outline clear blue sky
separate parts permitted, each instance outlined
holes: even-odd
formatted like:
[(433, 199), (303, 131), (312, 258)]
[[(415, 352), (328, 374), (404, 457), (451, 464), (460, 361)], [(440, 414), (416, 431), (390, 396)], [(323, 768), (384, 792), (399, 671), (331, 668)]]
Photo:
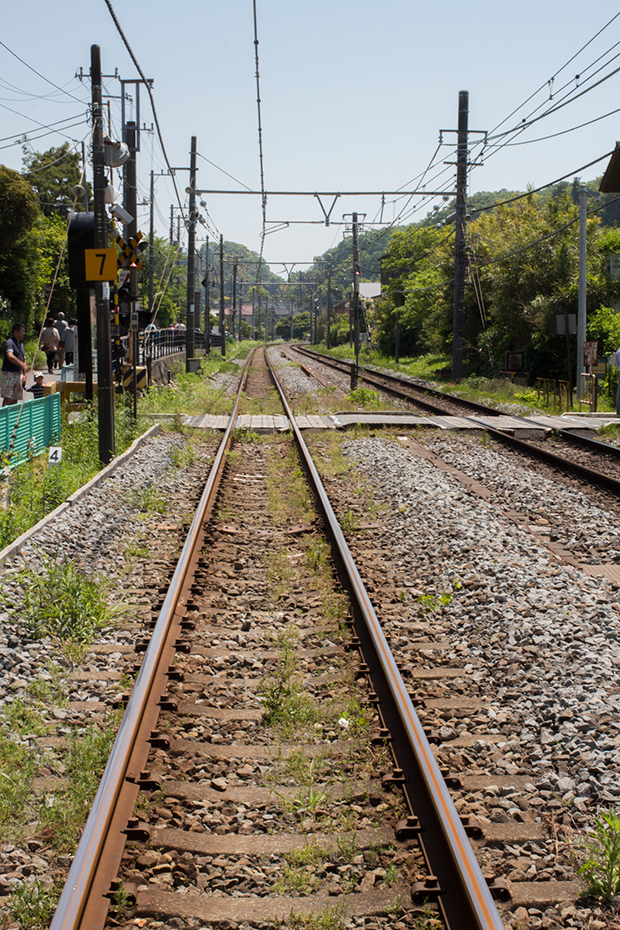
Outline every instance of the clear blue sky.
[[(265, 185), (268, 190), (388, 191), (415, 185), (436, 152), (440, 130), (456, 129), (459, 90), (470, 91), (470, 129), (501, 132), (519, 125), (522, 119), (575, 96), (620, 66), (620, 16), (566, 66), (561, 69), (620, 9), (617, 3), (601, 0), (587, 8), (575, 0), (522, 0), (518, 5), (485, 0), (423, 4), (405, 0), (318, 0), (303, 4), (294, 0), (257, 0)], [(239, 184), (199, 157), (198, 185), (220, 189), (260, 188), (252, 1), (248, 0), (127, 3), (113, 0), (114, 10), (145, 75), (154, 79), (154, 98), (171, 165), (189, 165), (190, 136), (197, 135), (199, 153), (243, 183)], [(57, 91), (0, 46), (0, 162), (21, 170), (22, 148), (14, 143), (26, 133), (38, 152), (66, 140), (57, 133), (37, 139), (37, 125), (76, 117), (65, 135), (78, 141), (89, 136), (86, 111), (91, 86), (73, 77), (81, 67), (88, 76), (91, 44), (100, 44), (104, 74), (130, 79), (138, 76), (103, 0), (23, 0), (5, 9), (0, 42), (63, 91)], [(592, 120), (620, 107), (620, 73), (517, 135), (496, 140), (528, 143), (487, 149), (481, 166), (471, 172), (470, 191), (543, 185), (611, 151), (620, 135), (620, 113), (547, 141), (529, 142)], [(263, 253), (275, 272), (283, 272), (276, 262), (307, 262), (338, 242), (344, 232), (337, 226), (291, 224), (323, 219), (314, 198), (270, 198), (267, 211), (268, 227), (289, 220), (289, 228), (267, 234)], [(260, 198), (212, 196), (206, 199), (211, 233), (259, 250), (262, 221)], [(165, 165), (158, 139), (145, 132), (139, 159), (140, 194), (147, 199), (150, 168), (160, 171)], [(435, 156), (436, 167), (426, 175), (427, 189), (451, 189), (454, 134), (444, 134), (446, 145)], [(373, 220), (381, 218), (381, 198), (340, 198), (332, 213), (334, 221), (355, 210)], [(173, 189), (168, 179), (157, 180), (157, 231), (167, 237)], [(387, 196), (382, 218), (391, 223), (408, 204)], [(422, 218), (436, 201), (424, 201), (411, 217), (417, 198), (404, 211), (412, 219)], [(152, 115), (147, 95), (142, 93), (142, 119), (150, 128)], [(120, 132), (119, 99), (111, 101), (113, 124)], [(586, 180), (603, 172), (606, 161), (581, 173)], [(118, 97), (121, 85), (112, 78), (105, 80), (107, 92)], [(148, 233), (148, 209), (141, 206), (140, 227)], [(554, 97), (550, 102), (547, 81), (559, 71), (553, 83)], [(187, 172), (178, 174), (180, 190), (185, 191)]]

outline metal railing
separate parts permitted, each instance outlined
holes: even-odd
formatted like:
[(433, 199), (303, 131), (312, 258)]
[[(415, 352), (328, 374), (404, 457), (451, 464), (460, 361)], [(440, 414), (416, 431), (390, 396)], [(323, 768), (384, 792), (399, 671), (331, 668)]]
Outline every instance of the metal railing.
[[(146, 365), (148, 360), (152, 360), (186, 351), (186, 338), (187, 334), (185, 330), (180, 331), (167, 329), (144, 332), (139, 335), (139, 364)], [(207, 335), (198, 329), (195, 333), (195, 349), (207, 350)], [(210, 348), (221, 348), (221, 335), (211, 333), (209, 338)]]
[(572, 408), (572, 396), (569, 390), (569, 383), (566, 381), (560, 381), (555, 379), (537, 378), (537, 396), (538, 400), (543, 399), (547, 406), (552, 400), (554, 410), (567, 410)]
[(597, 380), (596, 375), (583, 372), (581, 376), (579, 394), (579, 412), (584, 404), (591, 412), (596, 412), (597, 408)]

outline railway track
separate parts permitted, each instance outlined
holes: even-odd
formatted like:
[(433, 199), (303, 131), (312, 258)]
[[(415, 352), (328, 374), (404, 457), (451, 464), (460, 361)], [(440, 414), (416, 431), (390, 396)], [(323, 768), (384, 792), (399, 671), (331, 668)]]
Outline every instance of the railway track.
[[(125, 906), (140, 927), (152, 920), (193, 921), (194, 926), (225, 921), (260, 925), (274, 919), (294, 923), (307, 913), (340, 920), (399, 919), (412, 926), (428, 904), (451, 927), (502, 927), (492, 896), (477, 865), (466, 830), (455, 809), (363, 585), (301, 437), (281, 438), (269, 445), (236, 442), (231, 454), (228, 428), (169, 588), (163, 599), (117, 739), (52, 924), (52, 929), (104, 926), (111, 900), (119, 920)], [(330, 554), (320, 529), (339, 544)], [(348, 599), (332, 571), (332, 557)], [(507, 896), (500, 881), (494, 892)]]
[[(456, 398), (448, 398), (440, 392), (384, 372), (378, 373), (360, 365), (360, 379), (377, 389), (409, 402), (429, 414), (467, 416), (474, 420), (481, 417), (480, 428), (486, 430), (494, 440), (533, 458), (545, 462), (551, 467), (573, 475), (620, 498), (620, 481), (618, 477), (618, 467), (620, 463), (620, 448), (568, 430), (557, 430), (552, 443), (545, 441), (533, 442), (524, 440), (492, 427), (488, 419), (499, 415), (498, 411), (482, 405)], [(295, 350), (317, 362), (339, 371), (349, 373), (351, 365), (310, 351), (297, 345)], [(525, 425), (531, 421), (523, 417)]]

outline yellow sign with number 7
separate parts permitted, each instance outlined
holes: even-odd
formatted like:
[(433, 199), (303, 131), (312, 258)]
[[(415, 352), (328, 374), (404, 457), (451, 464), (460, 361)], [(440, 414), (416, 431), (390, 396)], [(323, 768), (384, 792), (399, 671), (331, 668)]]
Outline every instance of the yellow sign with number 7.
[(113, 248), (102, 248), (100, 249), (85, 249), (85, 277), (87, 281), (115, 281), (117, 276), (117, 271), (116, 250)]

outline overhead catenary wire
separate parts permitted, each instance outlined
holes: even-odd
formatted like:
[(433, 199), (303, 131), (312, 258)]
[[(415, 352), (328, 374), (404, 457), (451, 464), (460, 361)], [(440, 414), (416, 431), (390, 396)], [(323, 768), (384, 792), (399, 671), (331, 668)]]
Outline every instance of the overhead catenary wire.
[(570, 177), (574, 177), (586, 169), (611, 156), (614, 150), (611, 151), (580, 167), (544, 185), (531, 189), (526, 192), (496, 203), (478, 208), (473, 208), (471, 213), (481, 213), (522, 199), (553, 186)]
[(172, 168), (170, 164), (164, 142), (155, 104), (152, 88), (149, 82), (146, 78), (132, 49), (122, 29), (119, 21), (115, 13), (110, 0), (104, 0), (117, 30), (146, 88), (150, 101), (154, 120), (159, 140), (169, 173), (170, 172), (179, 208), (182, 214), (184, 222), (186, 222), (185, 211), (181, 199)]

